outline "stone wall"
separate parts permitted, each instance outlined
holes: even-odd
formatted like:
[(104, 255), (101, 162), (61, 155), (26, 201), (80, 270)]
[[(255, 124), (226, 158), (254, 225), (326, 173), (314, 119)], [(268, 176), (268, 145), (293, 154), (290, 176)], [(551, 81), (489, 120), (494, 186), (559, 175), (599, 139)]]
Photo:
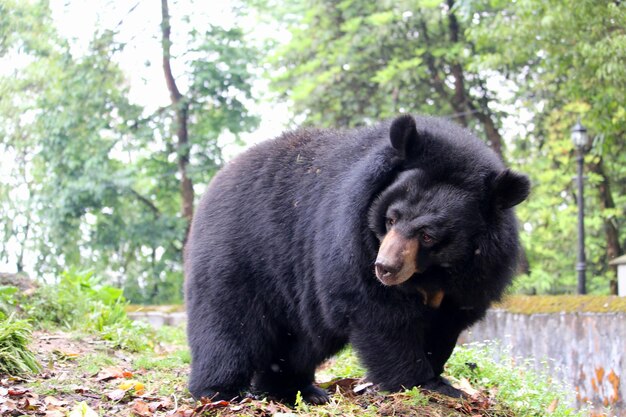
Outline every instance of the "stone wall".
[(626, 313), (571, 313), (549, 314), (516, 314), (501, 310), (490, 310), (483, 321), (478, 323), (461, 336), (460, 342), (497, 341), (515, 357), (532, 359), (537, 369), (544, 371), (572, 386), (572, 396), (568, 399), (573, 405), (580, 406), (590, 403), (593, 410), (600, 410), (609, 405), (613, 411), (610, 415), (626, 416), (626, 381), (622, 381), (626, 376)]
[(127, 316), (133, 320), (143, 321), (156, 328), (158, 328), (164, 325), (177, 326), (186, 322), (186, 312), (170, 312), (150, 311), (146, 312), (138, 311), (133, 312), (129, 312)]

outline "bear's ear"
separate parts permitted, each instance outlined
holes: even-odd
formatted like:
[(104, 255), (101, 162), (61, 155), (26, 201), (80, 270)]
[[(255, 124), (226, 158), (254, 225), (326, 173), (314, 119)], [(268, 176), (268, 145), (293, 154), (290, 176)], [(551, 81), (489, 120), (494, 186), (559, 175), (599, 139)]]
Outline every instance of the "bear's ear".
[(496, 208), (501, 209), (505, 209), (510, 208), (520, 203), (526, 199), (530, 192), (530, 182), (527, 176), (519, 173), (514, 172), (508, 169), (506, 169), (494, 177), (492, 184), (492, 201)]
[(414, 118), (410, 114), (405, 114), (394, 119), (391, 124), (389, 134), (392, 147), (397, 150), (402, 158), (405, 158), (418, 152), (421, 147)]

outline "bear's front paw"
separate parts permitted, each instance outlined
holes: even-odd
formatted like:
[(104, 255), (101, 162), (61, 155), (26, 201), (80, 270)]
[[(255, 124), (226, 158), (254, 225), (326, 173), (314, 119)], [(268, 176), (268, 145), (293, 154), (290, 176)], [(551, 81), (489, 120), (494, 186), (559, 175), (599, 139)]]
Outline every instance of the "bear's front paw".
[(314, 385), (310, 384), (301, 390), (301, 394), (304, 401), (310, 404), (315, 405), (320, 405), (328, 403), (330, 399), (329, 394), (325, 390)]
[(463, 391), (456, 388), (451, 385), (449, 381), (444, 378), (440, 376), (434, 378), (421, 385), (422, 388), (428, 390), (433, 391), (455, 398), (466, 398), (467, 394)]

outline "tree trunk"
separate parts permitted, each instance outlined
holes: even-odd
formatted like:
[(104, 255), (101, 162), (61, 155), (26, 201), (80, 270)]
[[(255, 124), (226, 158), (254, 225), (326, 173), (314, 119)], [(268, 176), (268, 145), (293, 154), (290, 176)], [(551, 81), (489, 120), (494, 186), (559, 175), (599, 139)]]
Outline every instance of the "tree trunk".
[[(590, 170), (600, 176), (602, 180), (598, 187), (600, 207), (602, 210), (615, 208), (615, 204), (612, 196), (608, 179), (604, 171), (603, 160), (599, 159), (597, 163), (590, 164)], [(620, 255), (621, 251), (619, 240), (619, 231), (614, 218), (604, 218), (604, 226), (606, 237), (606, 263)], [(612, 280), (609, 284), (611, 294), (617, 295), (617, 283)], [(615, 275), (617, 266), (613, 266), (614, 271)]]
[(24, 262), (23, 262), (26, 249), (26, 245), (28, 241), (28, 236), (30, 228), (31, 223), (30, 221), (30, 217), (27, 217), (27, 223), (25, 227), (24, 234), (24, 238), (22, 242), (20, 242), (20, 249), (16, 263), (17, 273), (19, 274), (24, 272)]
[(167, 87), (169, 91), (172, 104), (176, 114), (176, 131), (177, 141), (176, 146), (178, 171), (180, 176), (181, 208), (181, 215), (187, 222), (183, 243), (186, 242), (190, 224), (193, 216), (194, 193), (193, 184), (187, 173), (187, 169), (189, 164), (190, 150), (187, 125), (188, 125), (188, 103), (186, 99), (180, 92), (177, 86), (176, 81), (172, 73), (170, 60), (171, 56), (170, 52), (171, 42), (170, 36), (171, 32), (170, 19), (167, 0), (161, 0), (162, 21), (161, 25), (162, 35), (163, 68)]
[[(451, 99), (452, 106), (459, 115), (459, 119), (462, 125), (467, 126), (468, 122), (465, 114), (471, 114), (483, 126), (488, 143), (493, 150), (503, 159), (502, 146), (503, 140), (501, 135), (498, 130), (490, 111), (483, 106), (477, 106), (472, 102), (472, 98), (466, 90), (464, 71), (462, 66), (458, 61), (451, 64), (451, 72), (454, 79), (454, 93)], [(453, 9), (454, 5), (454, 0), (447, 0), (448, 10), (448, 27), (451, 44), (457, 44), (460, 40), (461, 29)]]
[[(451, 64), (451, 72), (454, 78), (454, 93), (452, 97), (452, 107), (457, 110), (459, 122), (465, 127), (469, 126), (468, 125), (466, 106), (467, 97), (465, 89), (465, 83), (462, 65), (458, 61)], [(450, 40), (453, 45), (459, 43), (459, 35), (460, 29), (456, 16), (452, 11), (454, 4), (454, 0), (448, 0), (447, 2), (449, 10), (448, 25)]]
[(494, 122), (490, 112), (486, 112), (480, 109), (476, 108), (472, 102), (468, 99), (467, 103), (470, 110), (474, 116), (483, 126), (489, 146), (497, 153), (500, 158), (504, 161), (504, 158), (502, 146), (503, 140), (501, 135)]

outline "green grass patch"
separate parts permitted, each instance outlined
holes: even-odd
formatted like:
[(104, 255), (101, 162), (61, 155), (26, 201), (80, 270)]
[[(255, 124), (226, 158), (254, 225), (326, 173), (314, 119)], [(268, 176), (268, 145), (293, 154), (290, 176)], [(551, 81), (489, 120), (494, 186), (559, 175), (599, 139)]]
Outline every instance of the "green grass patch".
[(125, 349), (131, 351), (144, 351), (153, 347), (156, 336), (153, 329), (146, 323), (134, 321), (128, 318), (126, 311), (127, 304), (120, 289), (101, 284), (99, 279), (90, 271), (69, 270), (61, 275), (59, 282), (53, 285), (40, 286), (32, 296), (24, 300), (22, 307), (25, 312), (40, 328), (47, 329), (59, 327), (76, 331), (85, 331), (92, 334), (96, 334), (104, 340), (109, 341), (112, 347)]
[(576, 416), (582, 416), (583, 412), (577, 412), (564, 404), (567, 394), (564, 386), (547, 375), (529, 370), (530, 364), (514, 360), (504, 352), (500, 354), (501, 359), (498, 364), (493, 360), (497, 344), (474, 343), (463, 347), (457, 347), (446, 366), (446, 373), (459, 380), (463, 378), (467, 379), (474, 387), (491, 392), (498, 402), (505, 405), (513, 411), (516, 417), (539, 416), (549, 414), (547, 410), (551, 410), (550, 415), (555, 417)]
[(191, 359), (189, 350), (185, 349), (181, 349), (166, 355), (156, 356), (153, 354), (144, 354), (136, 358), (133, 362), (133, 367), (148, 370), (164, 370), (175, 369), (189, 364)]
[(156, 330), (156, 337), (159, 342), (174, 345), (187, 346), (186, 329), (182, 326), (162, 326)]
[[(169, 411), (182, 404), (187, 411), (197, 411), (197, 415), (226, 416), (290, 414), (314, 417), (400, 415), (447, 416), (480, 415), (494, 417), (526, 417), (550, 414), (559, 417), (582, 415), (564, 405), (565, 392), (545, 375), (527, 371), (527, 367), (506, 358), (495, 364), (493, 346), (476, 345), (456, 349), (446, 368), (450, 380), (477, 390), (476, 396), (463, 400), (454, 399), (415, 388), (398, 393), (380, 392), (361, 384), (366, 371), (350, 347), (343, 350), (317, 370), (316, 380), (332, 392), (330, 403), (322, 406), (312, 406), (299, 401), (292, 407), (262, 399), (252, 399), (226, 404), (198, 404), (187, 391), (190, 357), (184, 327), (164, 326), (156, 330), (144, 323), (130, 320), (127, 315), (128, 306), (119, 289), (103, 285), (92, 273), (72, 270), (62, 275), (57, 284), (42, 286), (32, 296), (19, 298), (19, 293), (11, 288), (0, 288), (0, 373), (36, 372), (39, 368), (34, 356), (27, 349), (32, 329), (29, 322), (12, 317), (18, 312), (28, 317), (40, 328), (66, 329), (68, 332), (54, 331), (35, 342), (37, 357), (51, 377), (34, 379), (28, 387), (41, 396), (50, 395), (71, 400), (90, 402), (92, 408), (104, 410), (114, 416), (121, 408), (127, 411), (143, 398), (174, 399), (178, 404), (161, 405)], [(616, 311), (622, 301), (609, 297), (587, 297), (583, 300), (576, 297), (512, 297), (507, 300), (507, 309), (517, 312), (582, 311)], [(123, 369), (123, 377), (101, 378), (102, 372), (113, 368)], [(147, 396), (143, 397), (127, 387), (144, 386)], [(25, 364), (30, 360), (34, 361), (34, 369)], [(122, 389), (123, 399), (115, 395)], [(123, 348), (124, 353), (110, 348)]]
[(38, 372), (41, 368), (33, 353), (27, 348), (32, 335), (32, 326), (25, 320), (16, 319), (14, 315), (6, 317), (0, 318), (0, 374), (16, 375), (20, 375)]
[(366, 371), (356, 355), (349, 345), (328, 361), (318, 370), (317, 375), (318, 381), (326, 381), (335, 378), (346, 378), (350, 377), (355, 378), (360, 378), (365, 376)]
[(93, 353), (89, 353), (78, 357), (76, 360), (78, 364), (78, 370), (82, 372), (86, 375), (94, 375), (100, 371), (103, 368), (114, 365), (116, 364), (116, 360), (110, 356), (110, 354), (106, 352), (95, 352)]

